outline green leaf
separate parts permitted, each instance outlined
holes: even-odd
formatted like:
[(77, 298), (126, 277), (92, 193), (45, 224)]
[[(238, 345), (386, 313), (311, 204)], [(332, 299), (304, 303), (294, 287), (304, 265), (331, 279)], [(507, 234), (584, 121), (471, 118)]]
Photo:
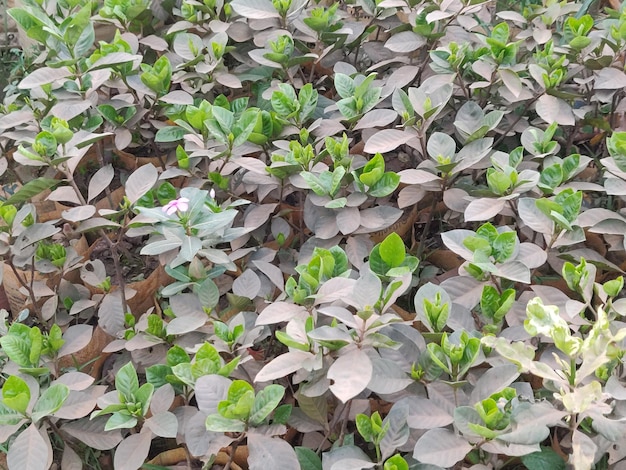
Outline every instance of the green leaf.
[(207, 359), (214, 363), (221, 364), (222, 360), (216, 348), (206, 341), (198, 350), (195, 357), (196, 361), (199, 360)]
[(492, 248), (493, 248), (492, 253), (496, 262), (502, 263), (510, 259), (513, 254), (515, 250), (517, 239), (517, 234), (513, 231), (508, 232), (504, 232), (498, 235), (493, 242)]
[(332, 173), (332, 177), (330, 185), (330, 189), (329, 193), (333, 198), (339, 190), (341, 186), (342, 180), (346, 173), (346, 169), (342, 166), (337, 166)]
[(51, 157), (56, 154), (57, 150), (57, 143), (56, 139), (52, 133), (48, 131), (42, 131), (37, 135), (33, 144), (33, 149), (38, 153), (43, 156)]
[(500, 296), (498, 292), (495, 287), (488, 285), (484, 285), (483, 289), (480, 302), (481, 310), (484, 316), (492, 320), (499, 306)]
[(502, 294), (500, 299), (499, 306), (495, 312), (493, 318), (495, 322), (500, 322), (508, 312), (512, 306), (515, 300), (515, 295), (516, 293), (514, 289), (506, 289)]
[(371, 196), (380, 198), (385, 197), (389, 195), (395, 191), (399, 185), (400, 181), (400, 177), (397, 173), (391, 172), (385, 172), (382, 176), (377, 182), (368, 189), (367, 193)]
[(528, 470), (565, 470), (567, 466), (566, 462), (555, 452), (550, 447), (542, 447), (540, 451), (525, 455), (521, 457), (521, 461)]
[(225, 342), (229, 342), (230, 340), (230, 332), (228, 327), (229, 326), (224, 323), (219, 321), (214, 321), (213, 324), (214, 332), (216, 336)]
[(490, 190), (495, 194), (499, 196), (504, 195), (507, 190), (511, 187), (511, 181), (510, 177), (503, 173), (493, 168), (487, 169), (487, 182)]
[(201, 359), (195, 361), (191, 366), (191, 373), (194, 381), (200, 377), (206, 375), (216, 374), (220, 368), (221, 364), (213, 361), (209, 359)]
[(62, 180), (41, 177), (28, 182), (23, 186), (4, 203), (7, 204), (17, 204), (31, 200), (35, 196), (47, 190), (51, 189), (60, 183)]
[(203, 307), (211, 309), (215, 307), (218, 304), (220, 296), (218, 287), (212, 279), (208, 278), (198, 285), (198, 288), (193, 290), (198, 296)]
[(385, 238), (379, 247), (379, 253), (382, 259), (391, 269), (402, 265), (406, 256), (406, 251), (404, 243), (402, 239), (397, 233), (393, 232)]
[(357, 107), (357, 100), (353, 97), (349, 97), (351, 98), (346, 98), (339, 100), (336, 104), (338, 108), (342, 114), (346, 119), (350, 120), (359, 116), (360, 114)]
[(8, 407), (20, 413), (25, 414), (31, 397), (30, 389), (25, 381), (19, 377), (13, 375), (8, 377), (2, 388), (2, 395), (3, 403)]
[(311, 346), (307, 343), (301, 343), (297, 341), (285, 333), (277, 330), (275, 333), (276, 339), (287, 347), (296, 349), (304, 351), (309, 351)]
[(193, 375), (192, 368), (192, 363), (181, 363), (177, 365), (171, 367), (172, 372), (176, 378), (176, 379), (185, 384), (192, 386), (195, 384), (195, 379)]
[(313, 173), (306, 171), (299, 173), (309, 186), (317, 195), (322, 196), (330, 194), (329, 188), (324, 187), (322, 181), (316, 176)]
[(481, 226), (476, 232), (477, 236), (486, 240), (492, 243), (496, 239), (499, 234), (496, 228), (490, 223), (486, 223)]
[(183, 363), (187, 363), (191, 362), (189, 354), (181, 347), (177, 345), (172, 345), (169, 349), (166, 355), (166, 362), (168, 366), (172, 367), (179, 364)]
[[(88, 23), (79, 36), (76, 41), (74, 47), (74, 57), (80, 57), (86, 55), (90, 50), (93, 46), (96, 38), (95, 33), (94, 23), (88, 20)], [(90, 8), (84, 8), (90, 13)]]
[(624, 286), (624, 279), (621, 275), (618, 278), (605, 282), (602, 286), (604, 292), (611, 297), (616, 297), (623, 290)]
[(24, 415), (10, 408), (0, 401), (0, 426), (5, 426), (14, 425), (19, 423), (25, 419)]
[(273, 424), (287, 424), (288, 421), (291, 415), (292, 410), (293, 406), (290, 404), (284, 404), (279, 406), (275, 409), (272, 421)]
[(339, 197), (341, 198), (334, 199), (325, 204), (324, 207), (328, 209), (339, 209), (345, 207), (347, 203), (347, 198), (343, 197)]
[(0, 205), (0, 217), (3, 219), (7, 226), (11, 226), (14, 220), (17, 213), (17, 208), (13, 205), (8, 205)]
[(143, 83), (159, 95), (164, 95), (169, 91), (172, 72), (171, 65), (167, 56), (163, 55), (151, 66), (147, 64), (140, 64), (143, 71), (140, 77)]
[(217, 122), (222, 131), (227, 134), (231, 131), (235, 122), (235, 118), (234, 113), (224, 108), (217, 106), (213, 106), (212, 111), (213, 117)]
[(448, 359), (445, 353), (439, 344), (434, 343), (430, 343), (427, 345), (427, 349), (430, 358), (434, 364), (447, 373), (451, 372), (449, 368), (447, 363)]
[(41, 43), (45, 44), (46, 38), (50, 35), (43, 30), (42, 26), (52, 26), (52, 22), (49, 18), (44, 19), (37, 16), (22, 8), (13, 8), (6, 10), (9, 14), (23, 30), (27, 33), (28, 37), (32, 38)]
[(115, 381), (116, 389), (120, 395), (120, 402), (134, 402), (133, 396), (138, 391), (139, 387), (138, 377), (132, 362), (129, 362), (119, 370), (116, 376)]
[(338, 246), (334, 246), (328, 250), (332, 256), (334, 260), (334, 267), (331, 276), (332, 277), (342, 276), (341, 275), (345, 276), (347, 271), (349, 270), (349, 261), (347, 256), (344, 250)]
[(185, 117), (187, 121), (194, 129), (198, 130), (202, 130), (204, 126), (204, 122), (211, 116), (212, 105), (205, 100), (203, 100), (198, 107), (191, 105), (186, 106), (185, 113)]
[(175, 142), (181, 140), (187, 132), (184, 128), (177, 126), (167, 126), (158, 130), (154, 140), (157, 142)]
[(380, 153), (377, 153), (363, 168), (362, 172), (359, 177), (360, 181), (367, 186), (370, 187), (377, 183), (381, 178), (384, 173), (385, 167), (384, 159)]
[(463, 356), (460, 365), (462, 366), (459, 370), (458, 376), (460, 377), (464, 376), (476, 360), (480, 352), (480, 338), (470, 338), (467, 343), (463, 352)]
[(386, 461), (384, 465), (383, 470), (409, 470), (408, 464), (404, 458), (398, 454), (393, 456)]
[(487, 256), (491, 255), (492, 248), (488, 240), (484, 238), (477, 236), (467, 236), (463, 241), (463, 245), (475, 254), (475, 258), (477, 253), (483, 253)]
[(161, 184), (158, 188), (156, 192), (156, 196), (160, 204), (165, 205), (172, 200), (176, 198), (176, 190), (172, 184), (167, 182)]
[(274, 110), (281, 116), (286, 118), (290, 117), (293, 113), (297, 112), (298, 108), (296, 100), (296, 96), (295, 92), (291, 86), (287, 84), (279, 84), (280, 91), (274, 91), (271, 98), (271, 103)]
[(122, 412), (129, 415), (128, 409), (126, 404), (116, 403), (118, 404), (112, 404), (107, 406), (101, 410), (97, 410), (92, 412), (90, 419), (101, 416), (118, 412)]
[(361, 114), (369, 111), (374, 108), (379, 101), (382, 89), (379, 86), (374, 88), (370, 88), (363, 94), (362, 99), (362, 103), (359, 110)]
[(38, 327), (32, 327), (29, 331), (30, 346), (29, 357), (30, 364), (35, 366), (39, 365), (39, 361), (42, 349), (43, 349), (43, 339), (41, 331)]
[(295, 447), (294, 449), (300, 465), (300, 470), (323, 470), (322, 462), (319, 456), (312, 450), (308, 448), (304, 447)]
[(56, 354), (61, 348), (66, 341), (62, 338), (62, 331), (60, 327), (55, 323), (51, 328), (47, 336), (47, 349), (44, 353), (52, 356)]
[(562, 183), (563, 179), (563, 170), (561, 164), (555, 164), (543, 169), (541, 173), (538, 185), (540, 189), (547, 193), (552, 193), (556, 187), (557, 187)]
[(1, 338), (0, 339), (0, 345), (7, 356), (15, 363), (22, 367), (31, 367), (32, 365), (29, 358), (30, 354), (30, 342), (24, 338), (17, 335), (10, 334)]
[(262, 424), (266, 417), (278, 406), (284, 395), (285, 390), (282, 386), (273, 384), (266, 387), (258, 393), (254, 401), (254, 404), (250, 413), (249, 422), (251, 425), (256, 426)]
[(241, 357), (237, 356), (232, 360), (218, 369), (217, 374), (226, 377), (230, 376), (231, 373), (235, 370), (239, 363)]
[(363, 438), (367, 442), (373, 442), (375, 437), (374, 431), (373, 431), (371, 419), (367, 415), (363, 414), (358, 414), (356, 417), (356, 426), (359, 433)]
[(355, 88), (354, 81), (348, 76), (344, 74), (340, 73), (335, 74), (334, 84), (338, 94), (343, 98), (349, 98), (353, 97), (355, 92)]
[(233, 129), (233, 132), (235, 136), (233, 143), (233, 148), (241, 145), (247, 141), (254, 130), (257, 123), (261, 117), (260, 115), (261, 111), (257, 108), (250, 108), (243, 112)]
[[(443, 331), (449, 316), (450, 307), (450, 303), (442, 301), (442, 291), (436, 291), (434, 297), (434, 302), (432, 302), (427, 298), (422, 298), (422, 308), (424, 312), (426, 322), (432, 331), (437, 332)], [(419, 308), (417, 302), (419, 290), (415, 297), (416, 301), (416, 308)]]
[(149, 383), (144, 383), (134, 394), (135, 399), (142, 405), (141, 414), (142, 416), (146, 416), (148, 412), (149, 407), (154, 390), (154, 386)]
[(314, 112), (317, 107), (318, 99), (318, 94), (317, 90), (313, 89), (313, 85), (309, 83), (300, 88), (298, 100), (300, 104), (300, 122), (303, 122), (312, 116)]
[(510, 34), (509, 28), (507, 23), (503, 22), (495, 26), (492, 31), (491, 35), (491, 39), (496, 41), (502, 45), (506, 45), (508, 42)]
[(245, 431), (245, 423), (241, 421), (235, 419), (231, 419), (225, 418), (219, 414), (213, 414), (206, 417), (205, 425), (208, 431), (215, 432), (241, 432)]
[(247, 420), (254, 403), (254, 389), (249, 383), (243, 380), (235, 380), (230, 386), (228, 391), (227, 400), (223, 401), (218, 404), (218, 411), (224, 418)]
[(563, 215), (568, 222), (572, 223), (579, 215), (582, 203), (583, 195), (582, 191), (573, 191), (568, 189), (568, 190), (563, 191), (556, 196), (555, 201), (558, 204), (562, 207), (562, 211), (558, 212)]
[(536, 199), (535, 202), (537, 208), (543, 213), (549, 217), (553, 219), (553, 213), (562, 213), (563, 209), (559, 204), (549, 199), (543, 198), (541, 199)]
[(370, 268), (373, 272), (381, 276), (385, 276), (389, 268), (387, 264), (382, 258), (380, 251), (380, 245), (376, 245), (372, 250), (370, 254), (369, 260)]
[(575, 173), (579, 166), (580, 160), (580, 154), (573, 154), (563, 159), (562, 165), (563, 181), (567, 180), (573, 177)]
[(36, 423), (45, 416), (53, 415), (52, 414), (59, 410), (69, 395), (70, 391), (66, 384), (59, 383), (55, 383), (43, 392), (33, 408), (33, 412), (31, 417), (33, 422)]
[(117, 429), (129, 429), (134, 428), (137, 424), (137, 419), (133, 416), (127, 413), (119, 412), (115, 412), (108, 420), (104, 428), (105, 431), (109, 431)]
[(118, 126), (123, 123), (123, 117), (120, 116), (117, 111), (113, 106), (106, 104), (102, 104), (97, 107), (98, 110), (107, 121), (114, 125)]
[(157, 389), (169, 382), (168, 381), (167, 376), (172, 374), (171, 367), (161, 364), (156, 364), (146, 368), (146, 378), (147, 382), (153, 384), (156, 389)]
[(176, 149), (176, 156), (179, 168), (184, 169), (189, 169), (189, 157), (182, 146), (178, 145)]

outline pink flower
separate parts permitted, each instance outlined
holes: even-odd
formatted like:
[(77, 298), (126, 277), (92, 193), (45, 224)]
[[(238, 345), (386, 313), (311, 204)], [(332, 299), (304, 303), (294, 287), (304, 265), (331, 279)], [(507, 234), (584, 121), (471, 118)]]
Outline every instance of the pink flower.
[(171, 215), (178, 211), (179, 212), (186, 212), (189, 208), (189, 198), (182, 197), (171, 201), (165, 206), (161, 209), (168, 215)]

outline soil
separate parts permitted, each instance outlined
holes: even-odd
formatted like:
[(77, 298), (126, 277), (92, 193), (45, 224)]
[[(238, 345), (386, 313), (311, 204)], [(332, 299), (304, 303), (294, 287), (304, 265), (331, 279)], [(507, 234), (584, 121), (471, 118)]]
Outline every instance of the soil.
[[(140, 281), (146, 279), (153, 271), (159, 267), (159, 260), (155, 257), (146, 257), (138, 254), (141, 247), (145, 245), (145, 241), (141, 237), (136, 239), (125, 239), (120, 242), (118, 246), (121, 253), (121, 258), (120, 263), (124, 280), (128, 283)], [(107, 275), (111, 277), (111, 281), (112, 285), (117, 285), (117, 277), (113, 260), (109, 246), (105, 240), (100, 239), (92, 245), (89, 256), (91, 260), (99, 259), (104, 263)]]

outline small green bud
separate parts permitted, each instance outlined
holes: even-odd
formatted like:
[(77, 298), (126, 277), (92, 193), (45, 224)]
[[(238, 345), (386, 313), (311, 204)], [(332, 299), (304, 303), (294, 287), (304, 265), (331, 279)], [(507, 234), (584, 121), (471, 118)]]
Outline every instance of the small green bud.
[(111, 287), (111, 280), (110, 276), (107, 276), (103, 282), (96, 286), (97, 287), (103, 290), (108, 293), (110, 291)]
[(423, 377), (425, 373), (425, 372), (421, 365), (415, 366), (415, 364), (413, 364), (411, 370), (411, 378), (416, 381), (420, 381)]
[(613, 280), (607, 282), (603, 284), (603, 289), (606, 294), (611, 297), (616, 297), (622, 290), (624, 286), (624, 280), (622, 276), (620, 276)]
[(5, 222), (8, 226), (12, 225), (14, 220), (17, 213), (16, 207), (12, 205), (2, 205), (0, 208), (0, 216)]
[(69, 128), (67, 121), (59, 118), (54, 117), (51, 122), (51, 128), (53, 136), (56, 138), (57, 143), (61, 144), (65, 144), (73, 138), (74, 134)]

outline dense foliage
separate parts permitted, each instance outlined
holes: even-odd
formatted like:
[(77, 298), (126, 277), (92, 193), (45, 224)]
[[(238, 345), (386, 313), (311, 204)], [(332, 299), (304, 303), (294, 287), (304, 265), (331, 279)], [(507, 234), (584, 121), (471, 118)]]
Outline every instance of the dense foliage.
[(9, 78), (0, 112), (2, 190), (0, 240), (7, 308), (0, 311), (0, 440), (9, 470), (92, 468), (195, 468), (315, 470), (378, 469), (626, 469), (625, 301), (623, 292), (626, 174), (626, 10), (616, 2), (353, 0), (339, 3), (298, 0), (184, 0), (177, 2), (138, 0), (24, 0), (8, 12), (20, 28), (23, 51)]

